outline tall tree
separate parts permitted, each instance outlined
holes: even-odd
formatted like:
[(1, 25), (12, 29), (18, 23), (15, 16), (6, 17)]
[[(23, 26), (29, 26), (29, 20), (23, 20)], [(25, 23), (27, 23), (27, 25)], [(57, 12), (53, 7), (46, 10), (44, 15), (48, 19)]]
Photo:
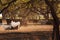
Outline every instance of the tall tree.
[(53, 21), (54, 25), (53, 23), (53, 29), (52, 40), (59, 40), (59, 20), (56, 14), (56, 11), (55, 11), (53, 6), (54, 2), (55, 1), (51, 1), (51, 3), (49, 0), (45, 0), (46, 4), (50, 7), (52, 18), (53, 16), (54, 23)]

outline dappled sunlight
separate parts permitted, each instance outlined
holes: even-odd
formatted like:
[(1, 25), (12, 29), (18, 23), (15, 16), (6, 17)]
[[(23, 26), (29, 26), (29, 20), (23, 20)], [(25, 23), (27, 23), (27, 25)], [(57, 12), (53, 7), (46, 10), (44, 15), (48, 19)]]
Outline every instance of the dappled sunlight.
[(0, 19), (2, 19), (2, 14), (0, 14)]
[[(0, 30), (1, 31), (3, 31), (1, 33), (14, 32), (33, 32), (38, 31), (36, 32), (41, 31), (52, 31), (53, 30), (53, 26), (51, 25), (29, 25), (27, 26), (22, 26), (20, 27), (16, 30), (17, 29), (13, 30), (5, 30), (1, 25)], [(4, 31), (5, 31), (6, 32), (4, 32)]]

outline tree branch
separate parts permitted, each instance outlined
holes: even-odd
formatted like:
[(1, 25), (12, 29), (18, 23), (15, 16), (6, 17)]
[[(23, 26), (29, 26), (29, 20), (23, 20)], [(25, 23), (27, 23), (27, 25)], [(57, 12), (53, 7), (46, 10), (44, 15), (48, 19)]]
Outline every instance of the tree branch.
[(16, 2), (16, 0), (11, 0), (13, 1), (9, 2), (7, 6), (3, 8), (0, 12), (0, 14), (6, 9), (10, 6), (11, 3)]

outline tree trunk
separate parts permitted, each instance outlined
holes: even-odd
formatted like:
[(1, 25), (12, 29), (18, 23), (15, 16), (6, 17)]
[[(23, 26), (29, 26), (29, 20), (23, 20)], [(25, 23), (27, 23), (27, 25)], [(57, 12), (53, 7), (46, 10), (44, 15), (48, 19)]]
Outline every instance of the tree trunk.
[(50, 7), (52, 18), (53, 16), (54, 23), (53, 21), (54, 25), (53, 23), (53, 29), (52, 40), (59, 40), (59, 20), (57, 16), (53, 6), (53, 2), (50, 3), (48, 0), (45, 0), (46, 4)]

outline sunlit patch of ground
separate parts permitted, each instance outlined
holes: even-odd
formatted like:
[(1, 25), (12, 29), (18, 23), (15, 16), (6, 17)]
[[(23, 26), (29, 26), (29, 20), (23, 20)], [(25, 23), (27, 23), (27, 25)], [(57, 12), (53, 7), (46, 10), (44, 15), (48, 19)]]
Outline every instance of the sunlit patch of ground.
[(53, 27), (52, 25), (25, 25), (27, 26), (22, 26), (20, 27), (16, 30), (5, 30), (1, 25), (0, 28), (0, 33), (4, 33), (11, 32), (28, 32), (39, 31), (52, 31)]

